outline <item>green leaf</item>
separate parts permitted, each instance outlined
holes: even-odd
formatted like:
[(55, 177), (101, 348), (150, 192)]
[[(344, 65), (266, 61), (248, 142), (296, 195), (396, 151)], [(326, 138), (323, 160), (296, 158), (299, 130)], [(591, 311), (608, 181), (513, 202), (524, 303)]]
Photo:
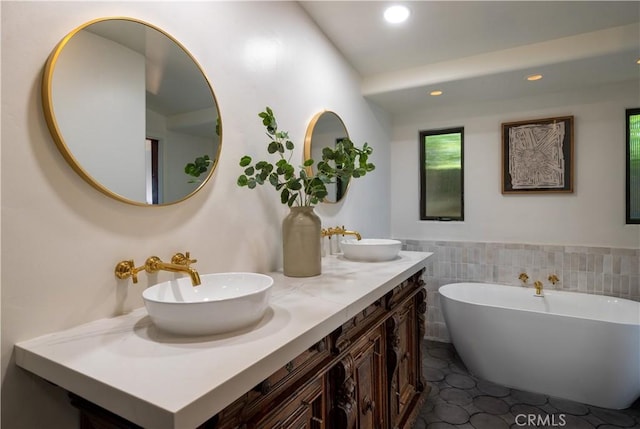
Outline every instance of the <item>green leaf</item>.
[(256, 187), (256, 183), (255, 179), (251, 178), (248, 181), (247, 185), (249, 188), (250, 189), (254, 189)]
[(287, 186), (290, 190), (297, 191), (301, 189), (302, 189), (302, 184), (300, 183), (300, 179), (292, 179), (287, 182)]
[(287, 188), (284, 188), (281, 193), (281, 202), (282, 204), (286, 204), (287, 203), (290, 196), (290, 194)]
[(269, 180), (272, 185), (274, 186), (278, 186), (279, 183), (278, 176), (276, 173), (271, 173), (269, 176)]
[(242, 175), (238, 177), (237, 181), (237, 185), (241, 187), (246, 186), (247, 186), (248, 182), (248, 178), (244, 175)]
[(325, 159), (329, 160), (334, 159), (335, 155), (335, 152), (329, 147), (324, 147), (322, 151), (322, 158)]
[(267, 150), (269, 154), (273, 154), (277, 152), (279, 149), (279, 143), (275, 141), (273, 141), (268, 145)]
[(244, 172), (247, 176), (251, 176), (254, 175), (255, 171), (254, 167), (249, 167), (245, 169)]
[(289, 140), (288, 139), (285, 143), (287, 149), (289, 150), (293, 150), (294, 148), (294, 143)]
[(251, 163), (252, 159), (250, 156), (243, 156), (240, 161), (240, 165), (241, 167), (245, 167), (249, 165)]
[(289, 208), (290, 207), (293, 205), (296, 200), (298, 196), (297, 194), (292, 194), (289, 199), (287, 204), (288, 204)]
[(303, 164), (304, 167), (308, 167), (313, 165), (314, 164), (314, 160), (312, 159), (307, 159)]
[(195, 175), (197, 169), (194, 163), (189, 163), (185, 166), (184, 170), (186, 174), (191, 175)]

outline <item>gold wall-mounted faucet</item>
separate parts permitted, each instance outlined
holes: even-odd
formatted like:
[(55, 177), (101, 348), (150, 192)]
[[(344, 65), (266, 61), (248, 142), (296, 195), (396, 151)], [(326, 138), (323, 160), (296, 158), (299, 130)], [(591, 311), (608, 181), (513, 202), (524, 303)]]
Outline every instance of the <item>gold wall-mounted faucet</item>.
[(355, 231), (346, 230), (344, 226), (339, 227), (330, 227), (326, 229), (323, 228), (321, 231), (321, 237), (327, 237), (331, 238), (331, 236), (336, 235), (340, 235), (344, 236), (347, 235), (351, 235), (355, 236), (357, 240), (361, 240), (361, 234)]
[(560, 280), (557, 275), (553, 274), (548, 277), (548, 281), (554, 285), (555, 286)]
[(526, 285), (529, 279), (529, 277), (526, 273), (522, 272), (519, 276), (518, 279), (524, 284), (522, 285)]
[(144, 269), (148, 273), (155, 273), (159, 271), (180, 272), (186, 273), (190, 276), (193, 287), (201, 284), (200, 276), (196, 270), (189, 265), (198, 261), (194, 259), (190, 259), (190, 255), (187, 251), (185, 254), (177, 253), (173, 256), (170, 263), (163, 262), (158, 256), (152, 256), (148, 258), (143, 266), (136, 268), (133, 260), (122, 261), (117, 264), (115, 268), (115, 276), (120, 279), (132, 278), (133, 283), (138, 283), (137, 274)]
[(193, 286), (197, 286), (201, 284), (200, 276), (196, 270), (189, 265), (198, 261), (189, 259), (189, 251), (186, 254), (178, 253), (172, 257), (171, 263), (163, 262), (158, 256), (151, 256), (146, 260), (144, 269), (149, 273), (154, 273), (159, 271), (178, 272), (183, 272), (189, 274)]
[(543, 287), (543, 283), (540, 281), (538, 280), (534, 282), (535, 291), (535, 296), (541, 297), (542, 295), (543, 297), (542, 291)]

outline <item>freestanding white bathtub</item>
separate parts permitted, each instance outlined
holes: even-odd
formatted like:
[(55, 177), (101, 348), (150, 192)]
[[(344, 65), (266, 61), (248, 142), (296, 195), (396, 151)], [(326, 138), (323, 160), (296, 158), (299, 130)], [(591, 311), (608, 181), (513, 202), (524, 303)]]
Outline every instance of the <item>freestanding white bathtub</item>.
[(640, 302), (605, 296), (550, 290), (545, 290), (543, 298), (534, 296), (533, 288), (477, 283), (456, 283), (439, 287), (441, 309), (454, 346), (470, 372), (480, 378), (506, 386), (612, 409), (628, 408), (640, 394)]

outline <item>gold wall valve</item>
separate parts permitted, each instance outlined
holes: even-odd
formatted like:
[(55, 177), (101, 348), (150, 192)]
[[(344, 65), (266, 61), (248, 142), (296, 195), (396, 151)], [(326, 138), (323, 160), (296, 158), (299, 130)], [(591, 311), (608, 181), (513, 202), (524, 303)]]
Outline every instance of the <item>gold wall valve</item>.
[(182, 253), (175, 253), (171, 259), (172, 264), (188, 266), (193, 263), (197, 263), (197, 259), (190, 259), (190, 252), (185, 252), (184, 254)]
[(133, 260), (126, 260), (118, 263), (115, 268), (115, 276), (120, 279), (124, 280), (130, 277), (132, 278), (133, 283), (137, 283), (138, 281), (137, 273), (145, 269), (145, 266), (143, 266), (136, 268)]
[(557, 275), (553, 274), (548, 277), (548, 281), (552, 283), (555, 286), (560, 280)]
[(520, 273), (519, 277), (518, 277), (521, 282), (526, 285), (529, 279), (529, 277), (526, 273), (522, 272), (524, 273)]

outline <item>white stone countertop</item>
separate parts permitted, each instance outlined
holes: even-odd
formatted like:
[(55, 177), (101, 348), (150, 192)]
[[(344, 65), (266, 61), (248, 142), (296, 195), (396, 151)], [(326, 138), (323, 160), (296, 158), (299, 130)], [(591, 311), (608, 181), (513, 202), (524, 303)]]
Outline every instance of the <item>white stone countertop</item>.
[(167, 334), (157, 329), (151, 322), (144, 307), (122, 316), (94, 321), (74, 328), (18, 343), (15, 347), (17, 365), (44, 378), (145, 428), (162, 429), (185, 429), (197, 427), (301, 353), (425, 266), (431, 253), (402, 251), (394, 261), (370, 263), (348, 261), (340, 256), (323, 256), (322, 275), (303, 279), (286, 277), (280, 272), (268, 273), (275, 279), (269, 307), (260, 324), (245, 331), (204, 337), (183, 337)]

